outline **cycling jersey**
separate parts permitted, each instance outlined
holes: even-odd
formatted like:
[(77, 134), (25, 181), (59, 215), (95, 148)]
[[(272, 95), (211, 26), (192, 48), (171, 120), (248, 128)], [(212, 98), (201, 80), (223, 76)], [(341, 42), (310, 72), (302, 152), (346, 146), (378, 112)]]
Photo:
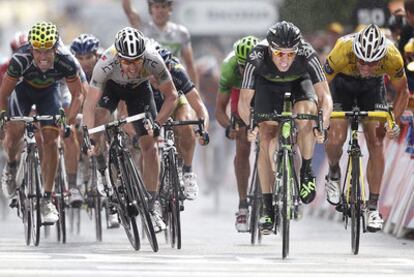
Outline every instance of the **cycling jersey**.
[(238, 102), (242, 80), (242, 77), (240, 73), (237, 61), (237, 58), (234, 51), (231, 51), (224, 60), (221, 66), (221, 72), (219, 84), (219, 93), (225, 94), (231, 96), (230, 102), (231, 106), (231, 113), (239, 116), (238, 111)]
[(272, 55), (269, 50), (267, 41), (263, 41), (256, 46), (248, 57), (243, 77), (242, 88), (256, 90), (254, 107), (255, 113), (272, 113), (275, 111), (280, 114), (283, 110), (284, 96), (285, 92), (291, 92), (291, 100), (294, 104), (299, 101), (311, 101), (317, 103), (317, 97), (313, 85), (326, 80), (322, 68), (315, 51), (309, 43), (301, 41), (298, 51), (289, 69), (285, 72), (280, 72), (272, 60)]
[(160, 30), (152, 20), (148, 23), (144, 23), (142, 27), (142, 31), (146, 37), (151, 38), (157, 41), (164, 47), (171, 51), (174, 56), (181, 57), (181, 50), (187, 48), (190, 44), (190, 35), (186, 27), (172, 22), (168, 22), (163, 30)]
[(76, 60), (70, 52), (59, 44), (57, 48), (53, 67), (44, 72), (39, 69), (34, 63), (34, 62), (29, 43), (19, 49), (16, 53), (14, 53), (10, 61), (7, 72), (8, 75), (13, 78), (18, 79), (22, 77), (23, 81), (35, 88), (40, 89), (46, 88), (52, 86), (57, 81), (63, 78), (74, 79), (79, 73), (79, 67)]
[(133, 88), (137, 87), (142, 83), (147, 81), (152, 74), (157, 80), (158, 83), (161, 84), (172, 79), (166, 67), (163, 60), (155, 50), (149, 49), (143, 54), (144, 64), (139, 77), (131, 79), (123, 72), (120, 63), (115, 47), (113, 46), (106, 50), (98, 61), (94, 68), (90, 84), (90, 86), (95, 87), (103, 91), (105, 84), (109, 79), (120, 85), (129, 88)]
[[(334, 47), (328, 55), (324, 66), (324, 70), (329, 81), (333, 79), (339, 73), (357, 78), (362, 78), (357, 67), (357, 59), (352, 49), (352, 43), (356, 33), (348, 35), (339, 38)], [(405, 76), (404, 65), (403, 59), (398, 49), (391, 41), (387, 39), (387, 52), (384, 58), (379, 61), (379, 64), (371, 77), (381, 77), (386, 74), (390, 77), (391, 80), (399, 79)]]
[[(195, 86), (189, 77), (183, 66), (178, 59), (173, 58), (166, 63), (166, 65), (172, 77), (173, 82), (177, 90), (181, 94), (180, 96), (179, 105), (186, 104), (187, 102), (185, 98), (185, 95), (192, 90)], [(158, 112), (160, 110), (164, 100), (162, 93), (157, 89), (153, 88), (154, 96)]]
[(255, 89), (255, 81), (257, 76), (259, 76), (270, 82), (274, 83), (289, 82), (301, 79), (302, 78), (310, 78), (313, 84), (327, 80), (323, 72), (322, 68), (315, 51), (310, 44), (302, 40), (299, 46), (298, 52), (294, 60), (289, 69), (285, 72), (279, 71), (272, 60), (272, 55), (269, 50), (267, 41), (263, 41), (256, 45), (248, 57), (243, 77), (242, 88), (249, 89)]
[(221, 66), (221, 72), (219, 84), (219, 93), (230, 95), (231, 93), (232, 88), (241, 88), (242, 78), (238, 67), (237, 58), (234, 51), (233, 51), (228, 54), (228, 55), (224, 60)]

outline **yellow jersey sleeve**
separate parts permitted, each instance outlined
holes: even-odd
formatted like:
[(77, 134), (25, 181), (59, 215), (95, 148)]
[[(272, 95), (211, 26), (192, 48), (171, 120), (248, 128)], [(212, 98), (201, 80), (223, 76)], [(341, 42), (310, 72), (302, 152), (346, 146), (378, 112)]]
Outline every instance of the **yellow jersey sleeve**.
[(388, 46), (387, 53), (385, 57), (384, 58), (384, 69), (389, 76), (391, 80), (395, 80), (403, 78), (405, 76), (404, 63), (403, 59), (399, 51), (395, 45), (390, 43)]
[(352, 56), (352, 38), (349, 36), (346, 36), (339, 38), (334, 47), (331, 51), (327, 56), (326, 61), (324, 67), (324, 71), (328, 81), (331, 81), (338, 73), (343, 72), (345, 68), (349, 63), (350, 56)]

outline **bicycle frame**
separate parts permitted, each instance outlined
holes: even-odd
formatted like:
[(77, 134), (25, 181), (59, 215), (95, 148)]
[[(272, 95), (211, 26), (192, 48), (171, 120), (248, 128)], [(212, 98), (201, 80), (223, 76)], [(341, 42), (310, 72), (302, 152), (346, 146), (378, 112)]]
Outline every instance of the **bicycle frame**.
[(345, 177), (342, 189), (342, 194), (341, 199), (342, 205), (339, 206), (343, 213), (343, 219), (345, 223), (345, 229), (347, 229), (348, 223), (348, 218), (351, 217), (351, 236), (352, 250), (355, 255), (358, 254), (359, 248), (361, 218), (363, 232), (366, 232), (364, 216), (367, 201), (365, 189), (365, 178), (363, 174), (362, 159), (361, 160), (362, 154), (358, 139), (358, 132), (360, 120), (361, 117), (372, 118), (385, 119), (389, 125), (389, 126), (394, 127), (395, 122), (392, 113), (389, 111), (360, 111), (358, 107), (354, 107), (352, 111), (338, 112), (332, 112), (331, 118), (350, 118), (350, 133), (348, 153), (348, 159)]

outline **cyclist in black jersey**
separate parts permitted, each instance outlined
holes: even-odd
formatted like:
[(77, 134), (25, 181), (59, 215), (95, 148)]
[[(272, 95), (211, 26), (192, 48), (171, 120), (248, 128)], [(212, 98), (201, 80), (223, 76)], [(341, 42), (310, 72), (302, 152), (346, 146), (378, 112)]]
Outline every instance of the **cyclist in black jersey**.
[[(0, 88), (0, 125), (3, 125), (3, 119), (6, 113), (6, 108), (10, 116), (25, 116), (30, 113), (32, 105), (36, 105), (37, 113), (41, 115), (57, 115), (60, 109), (59, 80), (64, 78), (72, 95), (72, 99), (67, 116), (69, 123), (73, 123), (81, 105), (83, 94), (83, 90), (78, 67), (74, 57), (69, 53), (65, 53), (58, 43), (59, 37), (57, 27), (49, 22), (39, 22), (30, 29), (28, 37), (29, 43), (21, 48), (13, 55)], [(41, 129), (43, 140), (42, 172), (44, 183), (44, 196), (41, 202), (41, 211), (43, 222), (55, 223), (58, 219), (58, 214), (55, 207), (51, 202), (51, 196), (57, 168), (57, 141), (59, 134), (59, 129), (51, 122), (45, 122)], [(15, 180), (19, 147), (19, 142), (23, 135), (24, 129), (21, 124), (9, 123), (6, 129), (4, 145), (8, 158), (8, 162), (3, 174), (3, 181), (9, 186), (16, 187)], [(18, 103), (12, 105), (7, 103), (9, 96), (15, 91)]]
[[(254, 109), (256, 113), (263, 114), (275, 112), (282, 113), (285, 92), (291, 92), (291, 99), (294, 113), (306, 113), (317, 114), (318, 107), (323, 109), (324, 115), (324, 128), (329, 127), (329, 117), (332, 110), (332, 101), (327, 82), (320, 63), (312, 46), (303, 40), (299, 29), (291, 23), (283, 21), (275, 24), (268, 30), (267, 40), (260, 43), (253, 49), (248, 58), (244, 73), (239, 103), (239, 112), (243, 120), (248, 124), (250, 115), (250, 101), (256, 92)], [(275, 143), (271, 143), (277, 136), (278, 129), (273, 122), (261, 122), (259, 126), (260, 147), (259, 160), (259, 174), (264, 202), (264, 213), (259, 222), (262, 230), (271, 231), (273, 224), (272, 187), (274, 180), (274, 174), (271, 168), (271, 164)], [(322, 143), (324, 139), (324, 132), (313, 132), (313, 121), (301, 120), (296, 122), (298, 133), (297, 141), (302, 157), (302, 164), (300, 172), (300, 196), (303, 203), (308, 204), (316, 197), (316, 183), (311, 167), (311, 159), (313, 155), (315, 140)]]

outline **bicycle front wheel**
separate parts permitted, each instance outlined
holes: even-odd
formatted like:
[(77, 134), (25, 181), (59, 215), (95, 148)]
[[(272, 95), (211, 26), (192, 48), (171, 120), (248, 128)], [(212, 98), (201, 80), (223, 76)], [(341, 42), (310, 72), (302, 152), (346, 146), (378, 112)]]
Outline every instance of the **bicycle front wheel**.
[(56, 202), (55, 204), (59, 213), (59, 218), (56, 224), (57, 232), (57, 240), (63, 242), (61, 243), (66, 243), (66, 225), (65, 204), (64, 200), (65, 186), (65, 180), (60, 167), (58, 170), (58, 176), (56, 186), (56, 192), (55, 196)]
[(144, 184), (136, 168), (131, 156), (129, 152), (124, 152), (124, 160), (127, 172), (127, 176), (129, 176), (131, 191), (133, 194), (134, 200), (137, 200), (137, 205), (146, 236), (147, 237), (154, 252), (157, 252), (159, 248), (155, 232), (152, 223), (151, 217), (149, 213), (148, 205), (147, 200), (148, 202), (147, 192), (144, 186)]
[(260, 210), (262, 206), (262, 200), (261, 193), (260, 184), (258, 176), (257, 169), (255, 169), (254, 172), (252, 179), (252, 183), (254, 186), (254, 190), (251, 199), (250, 208), (251, 206), (250, 221), (250, 226), (251, 240), (251, 244), (254, 245), (256, 244), (256, 238), (259, 243), (261, 242), (261, 233), (259, 230), (258, 222), (260, 215)]
[(290, 227), (291, 211), (292, 191), (292, 187), (291, 180), (292, 182), (291, 173), (291, 167), (290, 167), (288, 154), (287, 151), (284, 155), (284, 163), (283, 161), (284, 167), (283, 171), (282, 198), (282, 208), (281, 212), (282, 218), (282, 257), (285, 258), (289, 255), (289, 239)]
[(169, 168), (171, 187), (172, 189), (170, 194), (169, 205), (170, 209), (169, 214), (169, 222), (168, 222), (170, 234), (171, 242), (171, 247), (177, 247), (177, 249), (181, 249), (181, 229), (180, 212), (179, 193), (180, 189), (180, 185), (176, 157), (171, 151), (169, 157), (170, 161)]
[(109, 170), (110, 180), (112, 185), (114, 189), (114, 195), (111, 197), (114, 198), (117, 203), (113, 203), (116, 207), (120, 221), (120, 222), (124, 229), (128, 239), (135, 250), (139, 250), (141, 245), (136, 220), (134, 216), (130, 216), (128, 210), (128, 203), (130, 200), (126, 198), (124, 191), (120, 192), (119, 190), (123, 190), (127, 185), (127, 181), (125, 172), (121, 173), (116, 155), (117, 154), (110, 150), (109, 163)]
[(32, 155), (29, 159), (29, 176), (28, 180), (29, 198), (30, 199), (29, 203), (31, 219), (32, 242), (35, 246), (39, 246), (40, 234), (41, 221), (40, 206), (40, 202), (42, 182), (41, 180), (39, 160), (37, 150), (33, 150)]
[(359, 246), (361, 223), (361, 217), (360, 184), (360, 176), (359, 157), (352, 157), (351, 193), (350, 199), (351, 217), (351, 240), (352, 250), (353, 254), (357, 255), (359, 251)]

